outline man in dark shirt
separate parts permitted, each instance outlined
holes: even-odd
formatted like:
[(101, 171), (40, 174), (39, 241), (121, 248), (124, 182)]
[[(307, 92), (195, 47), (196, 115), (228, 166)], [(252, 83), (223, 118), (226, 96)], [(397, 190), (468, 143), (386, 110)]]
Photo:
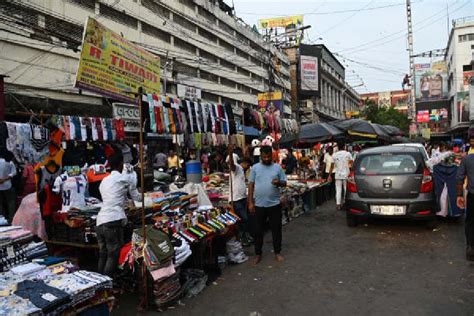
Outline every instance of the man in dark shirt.
[[(467, 154), (461, 162), (457, 175), (457, 203), (458, 207), (463, 209), (466, 208), (465, 222), (466, 250), (466, 259), (470, 261), (474, 261), (474, 154)], [(468, 192), (466, 202), (464, 198), (464, 182), (467, 177), (467, 190)], [(471, 134), (470, 139), (471, 148), (474, 145), (474, 134)]]
[(296, 158), (293, 154), (292, 148), (288, 150), (288, 155), (286, 159), (286, 164), (285, 173), (289, 175), (292, 174), (297, 166), (297, 162)]

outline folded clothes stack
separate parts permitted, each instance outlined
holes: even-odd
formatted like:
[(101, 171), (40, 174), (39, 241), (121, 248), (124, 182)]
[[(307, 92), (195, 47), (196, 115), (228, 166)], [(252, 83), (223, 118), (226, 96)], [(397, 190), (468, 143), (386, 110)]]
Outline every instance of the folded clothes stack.
[(153, 287), (154, 299), (155, 304), (159, 310), (171, 305), (177, 301), (181, 297), (183, 293), (183, 289), (180, 284), (179, 273), (174, 273), (174, 274), (164, 279), (154, 283)]
[(0, 272), (8, 271), (11, 268), (29, 260), (42, 257), (47, 256), (47, 249), (44, 242), (37, 243), (33, 242), (33, 236), (30, 231), (24, 229), (19, 226), (2, 226), (0, 229)]
[(41, 259), (14, 267), (8, 272), (0, 273), (0, 315), (37, 315), (69, 313), (76, 311), (78, 306), (83, 309), (114, 298), (107, 291), (112, 288), (112, 278), (96, 273), (82, 270), (78, 271), (76, 267), (62, 258), (52, 257), (51, 258)]
[(174, 266), (177, 267), (181, 266), (192, 254), (191, 248), (188, 242), (182, 237), (178, 236), (178, 238), (173, 238), (171, 241), (174, 247)]

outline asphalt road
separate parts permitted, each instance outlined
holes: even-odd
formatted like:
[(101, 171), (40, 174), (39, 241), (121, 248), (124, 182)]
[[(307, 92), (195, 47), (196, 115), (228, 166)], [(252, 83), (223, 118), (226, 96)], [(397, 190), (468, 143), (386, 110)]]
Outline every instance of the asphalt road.
[[(294, 220), (283, 228), (283, 251), (286, 261), (280, 264), (276, 263), (271, 252), (271, 235), (266, 236), (263, 261), (255, 268), (248, 263), (225, 268), (221, 277), (195, 298), (182, 300), (181, 304), (163, 314), (170, 315), (372, 315), (474, 315), (474, 265), (465, 260), (464, 247), (463, 223), (441, 223), (435, 232), (417, 223), (384, 221), (374, 221), (352, 228), (346, 227), (344, 212), (336, 212), (334, 202), (326, 202), (323, 206)], [(135, 310), (132, 302), (122, 302), (114, 314), (131, 315)], [(248, 253), (253, 255), (253, 249), (248, 247)]]

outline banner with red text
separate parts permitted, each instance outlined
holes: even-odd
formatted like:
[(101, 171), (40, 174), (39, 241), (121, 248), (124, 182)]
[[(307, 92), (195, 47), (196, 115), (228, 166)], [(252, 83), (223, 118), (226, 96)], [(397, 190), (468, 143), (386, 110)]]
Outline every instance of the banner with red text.
[(160, 94), (160, 61), (159, 57), (152, 54), (126, 40), (120, 35), (112, 31), (101, 24), (94, 19), (89, 17), (86, 24), (81, 54), (76, 78), (75, 87), (82, 89), (91, 91), (108, 97), (129, 102), (135, 102), (136, 96), (132, 93), (136, 93), (141, 86), (146, 93)]

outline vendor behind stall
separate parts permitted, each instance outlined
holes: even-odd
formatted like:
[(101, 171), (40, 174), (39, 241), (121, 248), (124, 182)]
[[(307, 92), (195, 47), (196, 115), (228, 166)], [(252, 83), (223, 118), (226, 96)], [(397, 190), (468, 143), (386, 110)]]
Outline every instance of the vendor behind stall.
[(103, 200), (103, 204), (97, 217), (97, 225), (96, 229), (99, 248), (99, 257), (98, 272), (112, 276), (117, 266), (120, 250), (124, 241), (124, 233), (123, 228), (127, 220), (124, 209), (127, 201), (127, 192), (136, 201), (141, 201), (141, 196), (136, 187), (136, 177), (132, 177), (131, 174), (122, 174), (124, 165), (123, 161), (123, 157), (120, 153), (116, 153), (109, 158), (109, 163), (111, 170), (110, 175), (104, 178), (99, 188)]
[(241, 219), (239, 230), (240, 240), (244, 246), (248, 246), (254, 241), (250, 234), (247, 210), (247, 189), (246, 185), (245, 174), (252, 164), (252, 159), (245, 157), (240, 164), (236, 161), (233, 152), (233, 145), (229, 145), (228, 154), (228, 162), (231, 173), (231, 177), (229, 180), (232, 189), (228, 200), (233, 203), (234, 210)]

